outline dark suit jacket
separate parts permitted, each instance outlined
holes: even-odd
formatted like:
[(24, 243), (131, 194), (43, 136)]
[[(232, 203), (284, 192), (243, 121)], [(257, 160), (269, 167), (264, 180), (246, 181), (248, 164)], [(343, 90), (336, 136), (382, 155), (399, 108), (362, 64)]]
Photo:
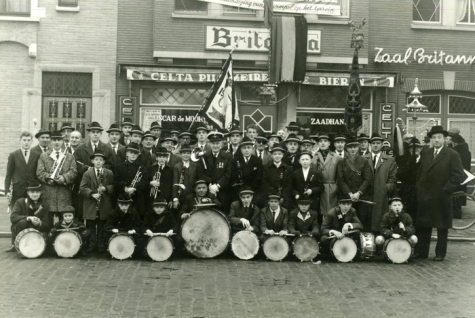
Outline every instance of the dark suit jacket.
[(266, 230), (272, 230), (275, 232), (279, 232), (283, 230), (288, 230), (288, 212), (286, 208), (280, 207), (280, 211), (275, 222), (272, 213), (269, 207), (264, 207), (266, 208), (261, 209), (260, 216), (260, 230), (263, 235)]
[[(194, 209), (195, 211), (195, 207), (198, 203), (198, 200), (195, 193), (192, 193), (187, 196), (184, 201), (182, 205), (182, 207), (179, 213), (180, 219), (182, 215), (186, 213), (191, 213)], [(208, 198), (212, 200), (210, 201), (215, 204), (214, 208), (220, 210), (222, 209), (222, 205), (213, 194), (207, 193), (204, 198)]]
[(98, 214), (101, 220), (106, 220), (112, 211), (113, 207), (111, 195), (114, 193), (114, 176), (111, 170), (103, 168), (103, 176), (102, 185), (107, 189), (101, 196), (101, 198), (98, 212), (96, 208), (97, 204), (97, 200), (92, 197), (92, 194), (98, 193), (99, 181), (96, 177), (96, 171), (93, 169), (86, 171), (83, 176), (80, 186), (80, 191), (83, 197), (83, 218), (87, 220), (95, 220)]
[[(149, 151), (142, 149), (141, 149), (136, 161), (137, 161), (143, 165), (143, 166), (148, 167), (153, 165), (154, 161)], [(118, 152), (119, 162), (125, 162), (126, 158), (126, 147), (119, 149)]]
[(371, 184), (372, 186), (372, 180), (373, 178), (370, 165), (368, 160), (358, 155), (356, 155), (353, 162), (347, 156), (338, 162), (337, 173), (337, 182), (340, 192), (344, 194), (353, 193), (359, 192), (360, 190), (363, 194), (362, 198), (369, 198), (372, 196), (366, 192)]
[[(173, 186), (172, 190), (173, 198), (176, 198), (181, 202), (190, 194), (194, 193), (194, 185), (197, 180), (198, 176), (198, 167), (197, 163), (190, 161), (188, 171), (184, 171), (184, 179), (183, 183), (185, 186), (185, 190), (182, 191), (179, 197), (178, 192), (179, 186)], [(174, 165), (172, 175), (172, 185), (179, 184), (183, 169), (184, 165), (183, 161)]]
[[(43, 151), (39, 144), (34, 147), (32, 148), (31, 149), (33, 153), (33, 151), (38, 153), (40, 154), (44, 152)], [(48, 150), (52, 148), (48, 146), (47, 149)]]
[(121, 149), (126, 149), (124, 148), (126, 147), (119, 143), (118, 146), (117, 155), (115, 152), (112, 147), (110, 143), (106, 144), (110, 146), (112, 151), (111, 154), (112, 154), (110, 158), (109, 157), (109, 162), (113, 165), (114, 169), (121, 161), (122, 163), (121, 159), (118, 154)]
[[(87, 141), (86, 143), (79, 145), (74, 153), (74, 156), (77, 163), (78, 175), (80, 179), (84, 173), (88, 168), (93, 166), (90, 157), (94, 153), (92, 147), (91, 142)], [(106, 144), (99, 140), (96, 150), (102, 152), (106, 157), (106, 161), (104, 167), (114, 172), (114, 166), (109, 160), (113, 154), (112, 153), (112, 149)]]
[(335, 230), (341, 232), (342, 228), (345, 223), (352, 223), (353, 229), (358, 230), (362, 230), (363, 226), (356, 214), (356, 209), (352, 208), (343, 216), (339, 206), (337, 206), (328, 211), (327, 215), (324, 219), (321, 229), (323, 235), (329, 235), (330, 230)]
[(301, 169), (293, 172), (293, 179), (292, 183), (293, 187), (293, 198), (297, 195), (301, 196), (306, 188), (313, 190), (310, 198), (312, 201), (311, 205), (311, 209), (318, 211), (320, 204), (320, 196), (324, 189), (322, 173), (311, 166), (308, 173), (307, 180), (304, 179), (303, 170)]
[[(289, 213), (288, 225), (289, 233), (296, 234), (296, 232), (300, 232), (300, 234), (307, 234), (311, 233), (313, 235), (318, 235), (320, 232), (320, 226), (318, 222), (318, 214), (316, 211), (310, 210), (306, 213), (309, 213), (309, 217), (306, 219), (302, 219), (299, 215), (300, 209), (295, 209)], [(301, 216), (304, 218), (305, 217), (301, 212)]]
[(232, 228), (236, 231), (245, 230), (240, 220), (242, 217), (248, 220), (253, 228), (253, 232), (257, 234), (259, 231), (259, 225), (260, 221), (259, 217), (260, 211), (258, 207), (253, 204), (251, 204), (246, 214), (244, 206), (241, 201), (236, 201), (231, 204), (230, 208), (230, 212), (228, 218), (230, 221)]
[(287, 152), (285, 152), (283, 159), (282, 158), (283, 163), (288, 164), (286, 165), (291, 166), (293, 171), (295, 171), (301, 168), (301, 165), (298, 158), (299, 151), (298, 150), (295, 154), (291, 154)]
[(47, 231), (51, 228), (52, 224), (50, 223), (49, 210), (48, 206), (43, 202), (41, 198), (38, 201), (37, 209), (33, 210), (32, 201), (28, 198), (21, 198), (16, 201), (13, 205), (12, 212), (10, 216), (10, 220), (13, 227), (20, 221), (24, 219), (29, 216), (36, 216), (41, 220), (41, 224), (39, 230), (43, 232)]
[[(263, 159), (262, 157), (261, 159), (263, 166), (265, 166), (269, 164), (273, 161), (271, 154), (268, 150), (267, 148), (263, 150)], [(260, 158), (258, 155), (258, 151), (259, 152), (256, 148), (255, 153), (256, 157)]]
[(278, 169), (273, 162), (268, 164), (263, 166), (262, 184), (261, 191), (264, 197), (267, 198), (268, 195), (272, 193), (278, 193), (279, 187), (282, 186), (281, 192), (281, 196), (286, 200), (292, 200), (292, 184), (293, 172), (292, 168), (284, 163), (280, 164)]
[(27, 181), (31, 181), (36, 179), (36, 172), (40, 153), (36, 151), (28, 150), (29, 154), (28, 164), (25, 160), (22, 150), (19, 149), (9, 154), (5, 179), (5, 192), (6, 194), (10, 192), (10, 184), (13, 188), (12, 205), (18, 199), (26, 196)]
[(242, 152), (240, 150), (239, 145), (236, 151), (235, 152), (233, 148), (232, 150), (232, 146), (233, 145), (229, 144), (227, 146), (222, 148), (222, 150), (231, 155), (232, 159), (236, 158), (237, 157), (242, 157)]
[(232, 155), (221, 150), (218, 155), (214, 162), (213, 153), (211, 151), (206, 152), (203, 158), (206, 164), (206, 170), (202, 160), (198, 161), (200, 175), (197, 178), (202, 179), (212, 184), (219, 184), (221, 190), (225, 190), (228, 188), (231, 177), (232, 161)]
[(245, 185), (249, 186), (254, 192), (260, 191), (261, 182), (262, 178), (262, 164), (261, 160), (253, 155), (251, 155), (249, 159), (248, 163), (245, 163), (244, 157), (239, 157), (234, 159), (232, 163), (231, 180), (230, 184), (233, 186), (241, 182)]

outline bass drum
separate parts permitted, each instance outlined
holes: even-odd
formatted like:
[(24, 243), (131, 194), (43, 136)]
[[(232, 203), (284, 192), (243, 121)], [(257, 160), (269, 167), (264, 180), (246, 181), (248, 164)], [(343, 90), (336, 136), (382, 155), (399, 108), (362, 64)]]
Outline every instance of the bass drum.
[(160, 262), (168, 260), (171, 256), (173, 252), (174, 246), (173, 241), (169, 237), (163, 236), (155, 236), (150, 238), (149, 239), (146, 248), (146, 254), (154, 261)]
[(384, 243), (383, 248), (383, 256), (388, 260), (398, 264), (402, 263), (407, 262), (410, 257), (412, 253), (412, 247), (410, 243), (405, 239), (397, 238), (399, 239), (390, 238)]
[(37, 258), (41, 256), (44, 252), (46, 248), (46, 240), (43, 234), (35, 229), (31, 228), (23, 230), (19, 233), (15, 239), (15, 248), (23, 257), (32, 259), (33, 258)]
[(78, 253), (80, 249), (82, 244), (82, 240), (80, 235), (76, 232), (72, 230), (65, 230), (56, 236), (53, 246), (56, 252), (59, 257), (68, 258), (72, 258)]
[(341, 239), (335, 239), (331, 242), (330, 247), (331, 253), (334, 258), (340, 262), (346, 263), (352, 261), (356, 257), (357, 253), (357, 246), (353, 239), (345, 237)]
[(254, 258), (257, 254), (259, 250), (259, 240), (257, 236), (253, 232), (249, 231), (240, 231), (234, 235), (231, 243), (231, 247), (233, 252), (235, 256), (242, 260), (248, 260)]
[(319, 244), (315, 238), (310, 236), (303, 236), (301, 237), (297, 237), (293, 242), (293, 252), (296, 257), (302, 262), (309, 261), (313, 261), (314, 258), (318, 256), (320, 250), (319, 248)]
[(360, 235), (361, 255), (360, 253), (361, 258), (364, 258), (369, 259), (376, 255), (376, 251), (375, 236), (371, 233), (365, 232), (361, 232)]
[(186, 250), (193, 255), (199, 258), (212, 258), (217, 256), (224, 252), (227, 248), (230, 240), (231, 233), (231, 229), (228, 221), (224, 214), (214, 209), (202, 208), (191, 212), (190, 217), (183, 222), (181, 229), (181, 234), (184, 241)]
[(264, 241), (263, 246), (263, 252), (267, 258), (273, 261), (282, 261), (288, 254), (290, 249), (287, 240), (283, 237), (275, 235), (276, 236), (270, 236)]
[(131, 258), (134, 252), (135, 248), (135, 241), (132, 237), (127, 234), (123, 233), (118, 233), (111, 236), (108, 243), (108, 250), (112, 257), (116, 259), (121, 260)]

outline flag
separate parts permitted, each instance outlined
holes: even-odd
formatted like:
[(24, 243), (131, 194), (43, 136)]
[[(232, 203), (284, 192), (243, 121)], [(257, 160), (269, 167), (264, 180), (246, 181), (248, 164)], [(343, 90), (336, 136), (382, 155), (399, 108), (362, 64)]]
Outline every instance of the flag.
[(358, 53), (358, 49), (355, 49), (351, 68), (349, 84), (347, 99), (347, 104), (345, 110), (345, 121), (347, 130), (352, 136), (356, 136), (357, 133), (362, 125), (362, 111), (361, 90), (359, 74)]
[(461, 183), (461, 185), (465, 185), (466, 184), (472, 180), (475, 179), (475, 176), (471, 173), (468, 171), (464, 169), (464, 173), (465, 173), (467, 177), (463, 183)]
[(199, 113), (202, 116), (216, 129), (221, 130), (230, 127), (234, 124), (239, 124), (239, 116), (233, 81), (233, 64), (232, 57), (231, 54), (223, 66), (216, 82), (212, 86), (205, 100)]
[(305, 76), (307, 53), (307, 38), (308, 28), (306, 19), (302, 16), (293, 17), (287, 16), (275, 16), (272, 18), (271, 35), (271, 50), (269, 50), (270, 58), (270, 84), (276, 84), (283, 81), (303, 81)]

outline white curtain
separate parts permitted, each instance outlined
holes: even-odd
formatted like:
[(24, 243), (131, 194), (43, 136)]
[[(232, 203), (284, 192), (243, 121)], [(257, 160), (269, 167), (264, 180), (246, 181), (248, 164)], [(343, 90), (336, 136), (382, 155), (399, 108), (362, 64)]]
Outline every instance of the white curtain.
[(461, 22), (465, 17), (467, 13), (468, 1), (470, 0), (456, 0), (456, 14), (455, 19), (456, 17), (456, 22)]
[[(29, 13), (30, 9), (30, 0), (5, 0), (0, 1), (0, 2), (4, 2), (6, 1), (6, 13)], [(4, 7), (2, 6), (0, 6), (0, 7)]]

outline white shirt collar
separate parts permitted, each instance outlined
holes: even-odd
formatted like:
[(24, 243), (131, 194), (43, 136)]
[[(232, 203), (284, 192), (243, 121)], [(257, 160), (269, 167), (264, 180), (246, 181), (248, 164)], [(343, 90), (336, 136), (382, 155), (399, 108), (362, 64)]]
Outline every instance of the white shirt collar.
[(443, 147), (442, 145), (441, 147), (437, 149), (437, 148), (434, 147), (435, 151), (434, 149), (434, 153), (435, 153), (439, 154)]

